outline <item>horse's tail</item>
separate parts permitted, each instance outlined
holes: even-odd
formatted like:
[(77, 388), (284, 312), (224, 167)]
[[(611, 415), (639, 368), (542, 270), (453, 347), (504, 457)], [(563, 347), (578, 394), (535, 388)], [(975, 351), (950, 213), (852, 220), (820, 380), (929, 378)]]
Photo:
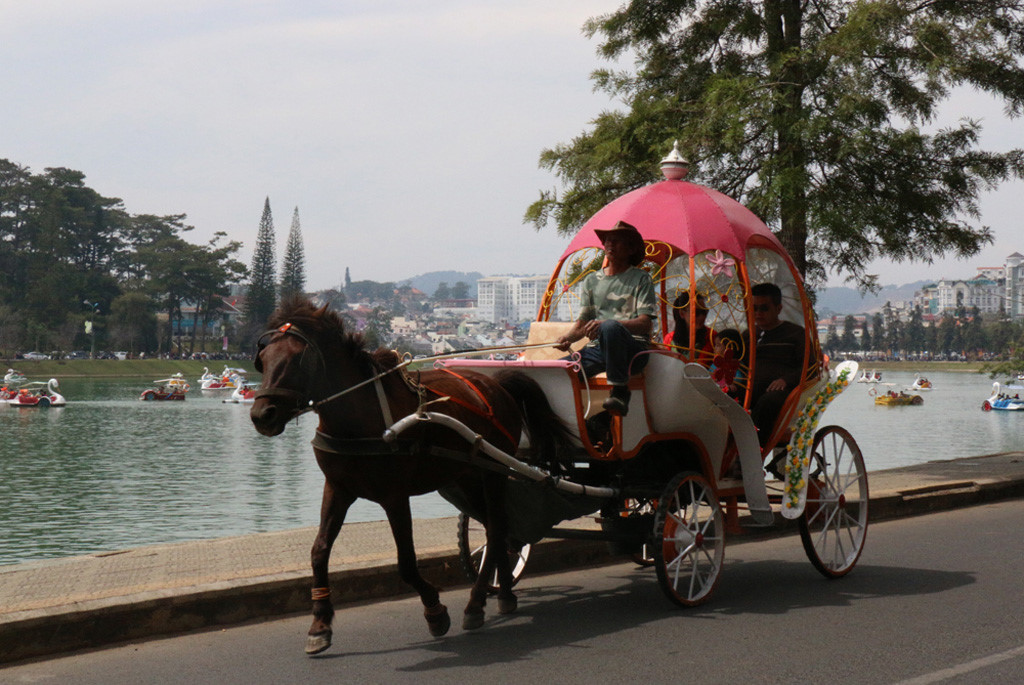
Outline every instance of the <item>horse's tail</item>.
[(520, 409), (535, 457), (540, 462), (554, 467), (559, 460), (559, 454), (572, 446), (571, 434), (567, 426), (554, 410), (540, 385), (532, 378), (523, 372), (515, 370), (504, 370), (496, 374), (494, 378), (504, 390), (510, 394)]

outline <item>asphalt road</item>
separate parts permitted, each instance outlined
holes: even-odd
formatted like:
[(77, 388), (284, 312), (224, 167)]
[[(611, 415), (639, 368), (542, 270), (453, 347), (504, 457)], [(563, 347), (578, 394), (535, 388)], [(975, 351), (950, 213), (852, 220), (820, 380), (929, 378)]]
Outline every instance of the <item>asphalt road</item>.
[[(338, 612), (334, 646), (317, 659), (301, 653), (309, 619), (304, 616), (123, 646), (0, 669), (0, 683), (152, 684), (205, 683), (231, 684), (322, 682), (359, 683), (447, 682), (586, 683), (639, 682), (762, 683), (786, 681), (845, 683), (1019, 682), (1024, 669), (1024, 621), (1021, 617), (1024, 500), (1012, 500), (872, 525), (861, 561), (848, 577), (833, 582), (820, 577), (805, 558), (798, 538), (792, 536), (727, 547), (725, 571), (715, 594), (704, 607), (679, 611), (663, 598), (653, 571), (624, 564), (525, 578), (519, 589), (520, 611), (512, 617), (489, 616), (485, 629), (468, 635), (455, 625), (447, 638), (430, 639), (417, 600), (406, 599), (348, 607)], [(465, 588), (446, 591), (442, 597), (457, 617), (466, 598)]]

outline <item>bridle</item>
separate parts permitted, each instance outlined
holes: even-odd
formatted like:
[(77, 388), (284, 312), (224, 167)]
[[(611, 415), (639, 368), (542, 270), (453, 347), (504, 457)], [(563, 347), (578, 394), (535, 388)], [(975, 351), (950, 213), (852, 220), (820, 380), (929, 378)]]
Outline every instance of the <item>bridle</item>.
[[(291, 415), (289, 421), (305, 413), (318, 411), (320, 407), (364, 386), (374, 383), (386, 427), (394, 423), (388, 402), (381, 382), (382, 378), (407, 366), (412, 360), (406, 360), (367, 379), (328, 396), (315, 400), (309, 393), (285, 388), (261, 388), (254, 394), (255, 400), (264, 397), (283, 401)], [(322, 352), (313, 340), (292, 323), (286, 323), (280, 327), (264, 332), (257, 341), (257, 348), (254, 358), (254, 368), (262, 374), (263, 366), (259, 355), (270, 343), (269, 338), (277, 333), (298, 337), (306, 346), (299, 359), (300, 367), (308, 378), (316, 378), (317, 371), (326, 373), (326, 363)], [(315, 354), (306, 356), (311, 351)]]

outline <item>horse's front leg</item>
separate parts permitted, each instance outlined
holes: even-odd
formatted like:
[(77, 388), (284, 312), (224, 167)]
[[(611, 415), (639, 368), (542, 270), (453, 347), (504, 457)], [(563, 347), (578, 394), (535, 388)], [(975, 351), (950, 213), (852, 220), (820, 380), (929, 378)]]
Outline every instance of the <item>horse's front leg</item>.
[(313, 577), (312, 599), (313, 603), (313, 621), (308, 633), (305, 650), (308, 655), (318, 654), (331, 646), (332, 636), (332, 621), (335, 613), (330, 596), (329, 577), (329, 562), (333, 545), (341, 529), (348, 510), (357, 497), (345, 492), (339, 492), (327, 481), (324, 488), (319, 529), (311, 551), (311, 558)]
[(410, 585), (420, 596), (424, 609), (424, 613), (431, 635), (438, 637), (445, 635), (449, 630), (451, 621), (446, 606), (441, 603), (438, 590), (423, 578), (418, 569), (413, 537), (411, 509), (408, 498), (398, 498), (384, 506), (396, 545), (399, 574), (403, 581)]

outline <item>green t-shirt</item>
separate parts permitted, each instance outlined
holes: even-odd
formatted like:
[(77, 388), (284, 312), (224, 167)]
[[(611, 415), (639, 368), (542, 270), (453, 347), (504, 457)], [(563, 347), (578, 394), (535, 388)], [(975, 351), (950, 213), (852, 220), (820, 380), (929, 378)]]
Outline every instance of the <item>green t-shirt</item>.
[(624, 272), (609, 276), (602, 270), (590, 273), (584, 280), (581, 291), (581, 306), (579, 319), (584, 321), (613, 319), (621, 321), (635, 318), (641, 315), (648, 315), (652, 320), (656, 318), (656, 296), (652, 279), (647, 272), (637, 267), (631, 267)]

